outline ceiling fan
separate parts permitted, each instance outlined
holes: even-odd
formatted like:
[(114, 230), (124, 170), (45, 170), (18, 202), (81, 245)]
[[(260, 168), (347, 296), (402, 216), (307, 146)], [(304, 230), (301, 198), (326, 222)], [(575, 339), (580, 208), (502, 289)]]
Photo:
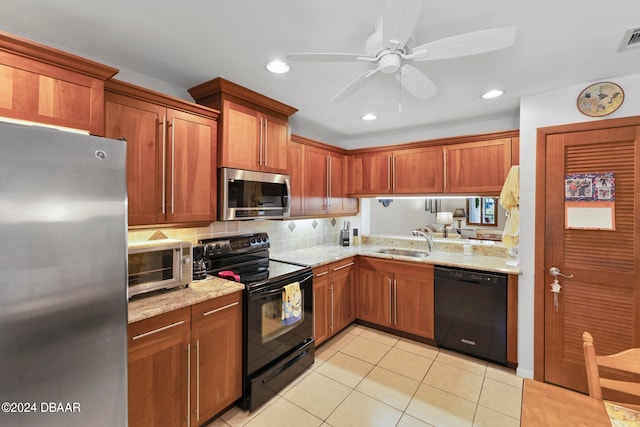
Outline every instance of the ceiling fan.
[(315, 61), (367, 61), (375, 66), (362, 74), (350, 83), (331, 99), (331, 103), (341, 102), (359, 89), (373, 76), (379, 72), (386, 74), (394, 74), (404, 89), (420, 100), (425, 100), (433, 96), (437, 91), (435, 84), (417, 68), (409, 64), (410, 61), (427, 61), (459, 57), (483, 53), (508, 47), (514, 43), (517, 30), (516, 26), (496, 28), (463, 34), (431, 42), (414, 47), (413, 33), (419, 18), (423, 0), (387, 0), (382, 20), (378, 22), (373, 33), (366, 42), (366, 54), (338, 53), (292, 53), (286, 56), (290, 60)]

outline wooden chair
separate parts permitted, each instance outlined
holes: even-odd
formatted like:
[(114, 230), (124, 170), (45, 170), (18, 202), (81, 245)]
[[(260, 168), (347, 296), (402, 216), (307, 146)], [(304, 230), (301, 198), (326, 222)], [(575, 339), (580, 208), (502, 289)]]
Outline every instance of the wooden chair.
[[(631, 380), (620, 380), (602, 377), (600, 374), (600, 368), (608, 368), (630, 377), (634, 375), (640, 376), (640, 348), (633, 348), (614, 354), (597, 356), (593, 342), (593, 338), (589, 332), (583, 332), (583, 346), (588, 384), (589, 394), (592, 398), (603, 400), (602, 389), (611, 390), (616, 392), (615, 399), (622, 405), (636, 410), (640, 410), (640, 405), (636, 404), (640, 401), (640, 382), (635, 382)], [(619, 399), (620, 393), (626, 396), (622, 399)], [(634, 403), (626, 403), (627, 400)]]

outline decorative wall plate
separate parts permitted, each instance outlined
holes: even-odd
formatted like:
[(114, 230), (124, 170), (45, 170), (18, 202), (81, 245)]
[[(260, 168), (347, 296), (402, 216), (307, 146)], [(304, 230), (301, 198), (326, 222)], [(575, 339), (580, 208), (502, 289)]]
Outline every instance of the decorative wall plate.
[(598, 117), (605, 116), (614, 112), (622, 105), (624, 98), (624, 90), (618, 85), (611, 82), (598, 82), (587, 87), (580, 93), (577, 99), (577, 108), (584, 114), (591, 117)]

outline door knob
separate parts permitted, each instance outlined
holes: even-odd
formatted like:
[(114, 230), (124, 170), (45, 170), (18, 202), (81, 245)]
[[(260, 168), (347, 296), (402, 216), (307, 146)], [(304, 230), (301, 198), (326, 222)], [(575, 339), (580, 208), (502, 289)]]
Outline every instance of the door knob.
[(549, 269), (549, 273), (553, 276), (557, 278), (559, 276), (570, 279), (571, 278), (573, 278), (573, 274), (567, 275), (563, 274), (558, 267), (553, 266)]

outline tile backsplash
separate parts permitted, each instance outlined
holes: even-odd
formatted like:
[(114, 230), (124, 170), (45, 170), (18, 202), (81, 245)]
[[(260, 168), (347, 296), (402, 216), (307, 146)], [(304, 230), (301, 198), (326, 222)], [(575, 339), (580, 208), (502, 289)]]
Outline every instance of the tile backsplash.
[(344, 221), (351, 221), (351, 227), (358, 228), (359, 216), (355, 217), (341, 218), (293, 219), (289, 220), (262, 220), (213, 222), (209, 227), (165, 229), (161, 228), (129, 231), (128, 236), (129, 242), (149, 240), (156, 232), (161, 231), (169, 238), (187, 241), (197, 244), (198, 239), (230, 236), (261, 232), (268, 233), (271, 245), (271, 253), (273, 254), (323, 245), (338, 244), (340, 230), (343, 226)]

